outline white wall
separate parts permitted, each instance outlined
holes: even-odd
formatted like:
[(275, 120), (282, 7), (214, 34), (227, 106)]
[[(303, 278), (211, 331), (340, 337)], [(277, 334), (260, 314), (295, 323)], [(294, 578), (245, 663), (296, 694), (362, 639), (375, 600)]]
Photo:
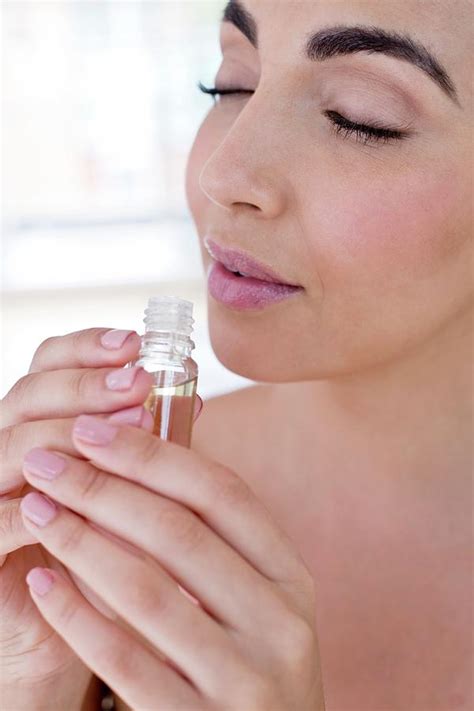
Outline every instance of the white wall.
[(6, 4), (3, 10), (3, 37), (2, 278), (2, 328), (3, 332), (1, 396), (27, 371), (35, 348), (47, 337), (94, 326), (143, 330), (142, 317), (149, 295), (173, 294), (195, 302), (194, 356), (200, 367), (199, 392), (203, 398), (245, 386), (251, 382), (224, 369), (213, 354), (208, 337), (205, 285), (197, 239), (185, 199), (185, 164), (196, 132), (213, 101), (196, 89), (198, 80), (211, 86), (221, 60), (218, 39), (219, 18), (225, 3), (213, 0), (154, 0), (150, 2), (53, 2), (41, 0)]

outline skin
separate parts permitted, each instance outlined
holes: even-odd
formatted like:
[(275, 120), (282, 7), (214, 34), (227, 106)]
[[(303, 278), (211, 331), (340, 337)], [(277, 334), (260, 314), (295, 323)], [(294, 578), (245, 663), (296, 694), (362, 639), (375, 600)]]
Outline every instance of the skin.
[[(469, 709), (472, 704), (471, 578), (472, 524), (472, 182), (471, 3), (406, 2), (267, 2), (248, 0), (244, 4), (258, 22), (260, 46), (257, 51), (233, 24), (221, 24), (222, 63), (213, 82), (252, 90), (254, 94), (225, 97), (205, 117), (190, 153), (186, 179), (188, 203), (198, 232), (205, 270), (212, 261), (203, 242), (207, 233), (222, 245), (245, 250), (306, 291), (257, 312), (238, 312), (208, 297), (209, 331), (216, 356), (229, 369), (264, 384), (208, 411), (195, 430), (202, 450), (239, 469), (294, 539), (318, 582), (318, 625), (327, 709)], [(460, 107), (417, 68), (394, 58), (377, 55), (350, 55), (312, 64), (297, 56), (306, 32), (342, 22), (366, 24), (413, 35), (437, 55), (456, 85)], [(356, 121), (364, 108), (368, 119), (410, 124), (413, 134), (403, 142), (365, 145), (334, 134), (322, 112), (334, 109)], [(245, 453), (227, 432), (245, 432), (247, 444)], [(265, 427), (249, 427), (249, 417)], [(358, 648), (356, 668), (350, 650)], [(402, 83), (404, 100), (396, 89)]]
[(36, 543), (36, 539), (25, 529), (20, 511), (20, 498), (30, 490), (22, 473), (22, 462), (25, 455), (33, 446), (55, 447), (74, 455), (71, 439), (73, 418), (82, 412), (111, 413), (121, 411), (125, 416), (146, 397), (150, 384), (149, 375), (141, 374), (129, 389), (114, 392), (106, 387), (105, 376), (137, 357), (140, 341), (136, 333), (130, 331), (121, 348), (104, 348), (100, 339), (108, 329), (97, 328), (60, 337), (50, 337), (37, 347), (27, 374), (14, 385), (1, 402), (0, 446), (2, 465), (0, 475), (0, 525), (2, 532), (0, 548), (0, 588), (2, 612), (0, 630), (0, 647), (2, 662), (1, 697), (6, 707), (22, 709), (32, 708), (70, 707), (72, 711), (78, 707), (92, 674), (53, 630), (47, 625), (30, 598), (25, 580), (28, 569), (43, 564), (63, 571), (61, 564)]
[[(271, 530), (291, 532), (293, 563), (301, 551), (318, 581), (318, 632), (328, 709), (469, 709), (467, 564), (469, 537), (470, 322), (472, 307), (470, 268), (469, 132), (472, 113), (467, 65), (469, 5), (459, 3), (454, 11), (438, 3), (370, 4), (258, 2), (246, 2), (262, 29), (262, 47), (258, 54), (234, 28), (222, 27), (229, 80), (253, 82), (259, 90), (251, 99), (232, 99), (210, 112), (197, 136), (188, 164), (187, 193), (200, 238), (212, 228), (226, 245), (242, 247), (306, 289), (300, 296), (254, 314), (232, 312), (209, 299), (210, 332), (216, 354), (229, 369), (271, 385), (235, 397), (241, 410), (225, 409), (227, 429), (257, 411), (271, 439), (263, 459), (262, 432), (249, 436), (245, 452), (221, 451), (222, 457), (193, 456), (188, 468), (213, 483), (221, 471), (215, 460), (232, 459), (282, 525)], [(231, 660), (238, 675), (246, 668), (246, 707), (275, 708), (275, 698), (290, 708), (308, 708), (323, 709), (316, 639), (300, 621), (310, 621), (314, 636), (314, 592), (302, 567), (295, 578), (300, 595), (284, 590), (289, 619), (273, 606), (282, 593), (273, 585), (258, 609), (275, 612), (258, 630), (258, 653), (241, 624), (238, 661), (227, 653), (234, 637), (223, 637), (220, 659)], [(50, 524), (38, 528), (23, 514), (23, 528), (68, 568), (76, 569), (139, 634), (145, 631), (125, 586), (109, 587), (93, 568), (94, 560), (109, 560), (113, 580), (134, 565), (121, 549), (112, 551), (105, 536), (70, 538), (79, 512), (98, 522), (107, 510), (116, 526), (122, 503), (105, 504), (97, 494), (81, 512), (77, 491), (34, 480), (24, 464), (23, 477), (65, 506)], [(457, 86), (463, 108), (453, 106), (421, 73), (392, 59), (354, 56), (331, 60), (320, 66), (303, 66), (296, 52), (307, 29), (349, 19), (414, 32), (440, 55)], [(114, 624), (97, 629), (102, 620), (55, 571), (49, 592), (31, 598), (53, 629), (133, 706), (144, 705), (143, 690), (156, 694), (152, 680), (120, 664), (132, 641)], [(363, 146), (330, 133), (323, 117), (315, 119), (324, 101), (360, 101), (399, 116), (397, 100), (389, 101), (391, 77), (398, 77), (413, 97), (409, 118), (418, 133), (401, 145)], [(145, 476), (150, 461), (154, 472), (163, 466), (163, 451), (171, 458), (166, 485), (173, 484), (180, 459), (171, 446), (154, 452), (141, 429), (123, 428), (133, 465), (118, 466), (113, 447), (98, 454), (74, 439), (75, 452), (70, 452), (71, 422), (66, 444), (46, 445), (68, 458), (76, 487), (84, 484), (81, 467), (87, 459), (107, 481), (121, 476), (136, 488), (135, 475)], [(246, 598), (242, 564), (248, 527), (256, 526), (253, 541), (265, 541), (265, 526), (252, 508), (244, 512), (245, 525), (236, 526), (235, 612)], [(211, 662), (196, 673), (206, 706), (236, 698), (230, 682), (222, 689)], [(165, 534), (166, 547), (181, 561), (178, 532), (159, 528), (143, 538), (142, 515), (133, 532), (142, 551)], [(283, 646), (297, 652), (285, 658), (275, 651), (271, 630), (281, 628), (282, 621), (292, 620), (284, 629), (306, 631)], [(257, 505), (237, 474), (231, 507), (222, 511), (226, 521), (240, 500)], [(216, 441), (217, 423), (210, 411), (201, 433), (213, 424), (215, 452), (230, 443)], [(117, 653), (105, 668), (102, 643), (108, 647), (112, 634)], [(154, 655), (162, 642), (159, 626), (148, 633)], [(384, 68), (384, 89), (373, 79), (360, 79), (366, 69), (378, 76)], [(308, 668), (316, 669), (317, 689), (307, 684)], [(211, 577), (201, 595), (220, 589)], [(179, 503), (190, 489), (184, 486), (173, 493)], [(278, 567), (288, 560), (270, 546)], [(211, 519), (205, 523), (215, 536), (220, 522)], [(167, 675), (169, 694), (182, 692)], [(131, 534), (124, 522), (118, 533), (126, 540)], [(265, 577), (264, 561), (258, 561), (259, 582)], [(200, 581), (183, 576), (183, 583), (191, 588)], [(166, 569), (163, 552), (150, 551)], [(149, 571), (137, 587), (147, 591)], [(208, 491), (205, 506), (216, 504)], [(196, 511), (195, 499), (183, 503)], [(258, 680), (247, 671), (258, 668)], [(296, 686), (294, 660), (299, 660)], [(178, 614), (175, 631), (183, 628)], [(203, 247), (204, 267), (210, 262)]]
[[(260, 27), (261, 47), (258, 51), (231, 23), (221, 23), (222, 62), (214, 81), (255, 91), (252, 96), (225, 96), (203, 121), (190, 154), (187, 175), (187, 197), (200, 236), (204, 265), (211, 263), (202, 238), (209, 232), (222, 244), (243, 249), (273, 267), (291, 282), (305, 286), (305, 292), (292, 300), (252, 314), (230, 310), (209, 299), (210, 334), (216, 354), (228, 368), (262, 382), (347, 381), (368, 370), (395, 367), (473, 308), (470, 266), (472, 220), (470, 147), (472, 120), (469, 65), (469, 6), (459, 2), (453, 8), (435, 3), (405, 2), (399, 5), (393, 3), (275, 2), (246, 2)], [(429, 46), (433, 43), (459, 88), (463, 109), (455, 105), (426, 75), (406, 62), (380, 55), (349, 55), (318, 63), (304, 62), (298, 54), (307, 30), (341, 22), (371, 24), (401, 32), (408, 29)], [(401, 127), (410, 122), (414, 134), (404, 141), (363, 146), (354, 139), (337, 136), (322, 113), (324, 109), (338, 110), (357, 120), (365, 110), (367, 119), (386, 121)], [(406, 101), (396, 94), (401, 80)], [(274, 353), (269, 365), (264, 354)]]
[[(31, 568), (45, 565), (63, 575), (65, 579), (75, 583), (86, 599), (103, 612), (108, 610), (95, 594), (43, 547), (24, 525), (20, 509), (21, 500), (32, 488), (25, 480), (22, 470), (23, 459), (32, 447), (56, 448), (68, 456), (79, 455), (72, 441), (72, 428), (76, 416), (84, 412), (95, 413), (111, 422), (121, 421), (138, 426), (144, 417), (142, 404), (148, 393), (154, 378), (139, 368), (130, 387), (112, 390), (106, 386), (106, 377), (137, 357), (141, 339), (135, 331), (117, 333), (125, 338), (121, 346), (105, 348), (101, 340), (109, 329), (94, 328), (47, 339), (37, 348), (27, 374), (14, 385), (1, 402), (0, 448), (2, 465), (0, 473), (0, 596), (2, 611), (0, 629), (1, 680), (0, 694), (4, 708), (48, 710), (68, 708), (72, 711), (79, 710), (92, 676), (91, 672), (56, 632), (46, 623), (29, 595), (25, 577)], [(84, 711), (97, 708), (97, 697), (92, 693), (84, 702)], [(197, 396), (195, 418), (199, 415), (202, 402)]]
[[(295, 548), (241, 478), (226, 468), (179, 445), (164, 441), (141, 428), (124, 425), (113, 426), (92, 416), (77, 417), (72, 434), (74, 445), (85, 461), (50, 451), (63, 470), (53, 477), (50, 468), (39, 468), (29, 453), (22, 469), (28, 482), (53, 498), (47, 499), (37, 491), (24, 497), (21, 506), (25, 527), (45, 548), (91, 587), (116, 615), (112, 621), (103, 617), (56, 572), (37, 567), (27, 578), (34, 601), (47, 621), (98, 676), (106, 681), (131, 708), (152, 708), (157, 699), (166, 710), (201, 711), (255, 709), (324, 711), (317, 642), (314, 632), (314, 583)], [(104, 530), (127, 542), (127, 549), (105, 534)], [(177, 582), (197, 599), (191, 600), (178, 589)], [(117, 615), (126, 625), (116, 624)]]
[[(19, 709), (87, 708), (86, 690), (93, 682), (91, 672), (107, 683), (130, 708), (148, 708), (158, 699), (168, 710), (213, 711), (221, 708), (325, 711), (315, 620), (314, 581), (297, 549), (240, 476), (222, 464), (153, 435), (153, 416), (141, 406), (116, 410), (125, 400), (145, 400), (154, 378), (142, 368), (99, 368), (100, 363), (133, 359), (137, 348), (137, 334), (130, 332), (131, 341), (111, 357), (102, 346), (103, 328), (45, 341), (36, 354), (29, 374), (15, 386), (2, 403), (2, 439), (8, 470), (2, 483), (6, 498), (0, 512), (6, 533), (3, 548), (2, 592), (4, 599), (1, 642), (10, 672), (2, 680), (2, 702)], [(21, 449), (35, 434), (51, 440), (46, 446)], [(75, 408), (83, 409), (89, 401), (95, 414), (67, 418)], [(13, 497), (16, 487), (25, 495), (20, 499)], [(60, 415), (66, 422), (48, 419)], [(68, 362), (74, 368), (58, 368)]]

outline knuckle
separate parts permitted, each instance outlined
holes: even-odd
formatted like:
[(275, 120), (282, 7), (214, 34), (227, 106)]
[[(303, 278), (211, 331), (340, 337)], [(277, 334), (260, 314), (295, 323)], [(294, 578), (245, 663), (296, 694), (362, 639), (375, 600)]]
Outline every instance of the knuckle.
[(13, 408), (16, 414), (16, 417), (19, 421), (28, 419), (29, 411), (29, 404), (31, 400), (31, 390), (34, 380), (34, 376), (27, 374), (17, 380), (5, 397), (4, 400), (6, 404)]
[(107, 483), (107, 477), (94, 466), (90, 464), (86, 469), (85, 473), (81, 479), (81, 497), (85, 500), (94, 500)]
[(4, 502), (0, 508), (0, 540), (8, 539), (12, 534), (19, 533), (20, 529), (21, 519), (16, 502)]
[(15, 455), (14, 453), (17, 448), (17, 439), (18, 427), (12, 425), (2, 429), (0, 432), (0, 460), (2, 463), (2, 472), (4, 477), (9, 466), (15, 459)]
[(177, 505), (173, 505), (163, 509), (159, 518), (159, 526), (165, 532), (164, 535), (169, 536), (171, 540), (179, 545), (180, 550), (187, 552), (195, 549), (202, 543), (205, 533), (205, 529), (198, 519), (195, 514)]
[(9, 426), (11, 423), (8, 410), (9, 410), (7, 401), (5, 396), (0, 402), (0, 429)]
[(88, 388), (89, 376), (89, 371), (85, 369), (79, 369), (72, 375), (69, 384), (70, 389), (74, 398), (83, 399), (86, 393)]
[(154, 577), (150, 569), (147, 564), (141, 561), (136, 561), (134, 568), (129, 571), (132, 574), (129, 579), (134, 579), (134, 584), (128, 587), (126, 591), (126, 606), (130, 609), (133, 614), (141, 619), (147, 620), (154, 619), (165, 612), (168, 607), (169, 600), (165, 592), (164, 586), (160, 586), (160, 592), (158, 592), (157, 587), (154, 583)]
[(75, 617), (80, 609), (72, 595), (66, 595), (61, 601), (58, 606), (57, 613), (58, 622), (59, 622), (62, 629), (66, 629), (71, 626)]
[(90, 342), (95, 340), (98, 336), (100, 337), (107, 329), (103, 327), (92, 327), (87, 329), (74, 332), (74, 333), (77, 338), (83, 345), (85, 340), (89, 346)]
[(73, 352), (80, 352), (84, 347), (84, 341), (87, 340), (87, 331), (79, 330), (80, 331), (75, 331), (68, 334), (70, 341), (70, 345)]
[(87, 360), (86, 354), (90, 346), (97, 347), (99, 341), (99, 337), (104, 333), (104, 329), (99, 327), (95, 327), (93, 328), (76, 331), (69, 333), (66, 337), (69, 343), (69, 347), (74, 353), (81, 363)]
[(59, 545), (60, 551), (67, 554), (74, 553), (80, 547), (85, 533), (85, 524), (77, 517), (69, 522), (64, 533), (60, 538)]
[(124, 644), (124, 640), (120, 634), (109, 633), (106, 646), (102, 649), (98, 650), (97, 656), (105, 670), (123, 680), (129, 680), (133, 678), (135, 671), (134, 655), (130, 654), (129, 646)]
[[(160, 439), (155, 436), (149, 435), (144, 437), (140, 447), (140, 461), (145, 465), (151, 465), (156, 464), (158, 458), (161, 450), (160, 443)], [(142, 434), (147, 435), (147, 432)]]
[(40, 343), (40, 344), (36, 349), (33, 356), (30, 367), (30, 372), (37, 370), (40, 367), (41, 363), (44, 359), (45, 354), (52, 348), (57, 341), (59, 337), (48, 337)]
[(230, 507), (240, 507), (248, 503), (252, 496), (250, 489), (237, 474), (227, 468), (223, 467), (218, 469), (218, 474), (214, 480), (214, 495), (218, 502)]

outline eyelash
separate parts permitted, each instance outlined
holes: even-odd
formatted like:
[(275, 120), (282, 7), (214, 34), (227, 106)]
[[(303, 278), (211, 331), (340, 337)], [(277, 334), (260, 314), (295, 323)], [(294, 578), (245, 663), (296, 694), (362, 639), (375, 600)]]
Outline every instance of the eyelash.
[[(395, 140), (400, 140), (406, 138), (408, 134), (405, 132), (380, 126), (360, 124), (354, 122), (346, 118), (337, 112), (329, 110), (324, 113), (332, 124), (337, 134), (341, 134), (344, 139), (353, 134), (357, 140), (365, 144), (371, 142), (381, 141), (385, 143)], [(252, 94), (253, 92), (249, 90), (239, 89), (219, 89), (215, 87), (206, 87), (200, 81), (197, 86), (201, 92), (211, 95), (214, 101), (216, 96), (246, 94)]]

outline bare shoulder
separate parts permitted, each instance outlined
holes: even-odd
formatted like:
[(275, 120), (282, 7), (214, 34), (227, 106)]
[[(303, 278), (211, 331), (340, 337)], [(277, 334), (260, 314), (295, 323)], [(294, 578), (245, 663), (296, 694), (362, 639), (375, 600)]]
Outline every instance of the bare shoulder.
[(204, 400), (202, 412), (193, 427), (191, 450), (211, 458), (233, 468), (237, 462), (242, 462), (244, 457), (247, 467), (258, 460), (261, 449), (258, 433), (262, 425), (266, 420), (266, 411), (269, 393), (271, 386), (266, 384), (257, 384)]

